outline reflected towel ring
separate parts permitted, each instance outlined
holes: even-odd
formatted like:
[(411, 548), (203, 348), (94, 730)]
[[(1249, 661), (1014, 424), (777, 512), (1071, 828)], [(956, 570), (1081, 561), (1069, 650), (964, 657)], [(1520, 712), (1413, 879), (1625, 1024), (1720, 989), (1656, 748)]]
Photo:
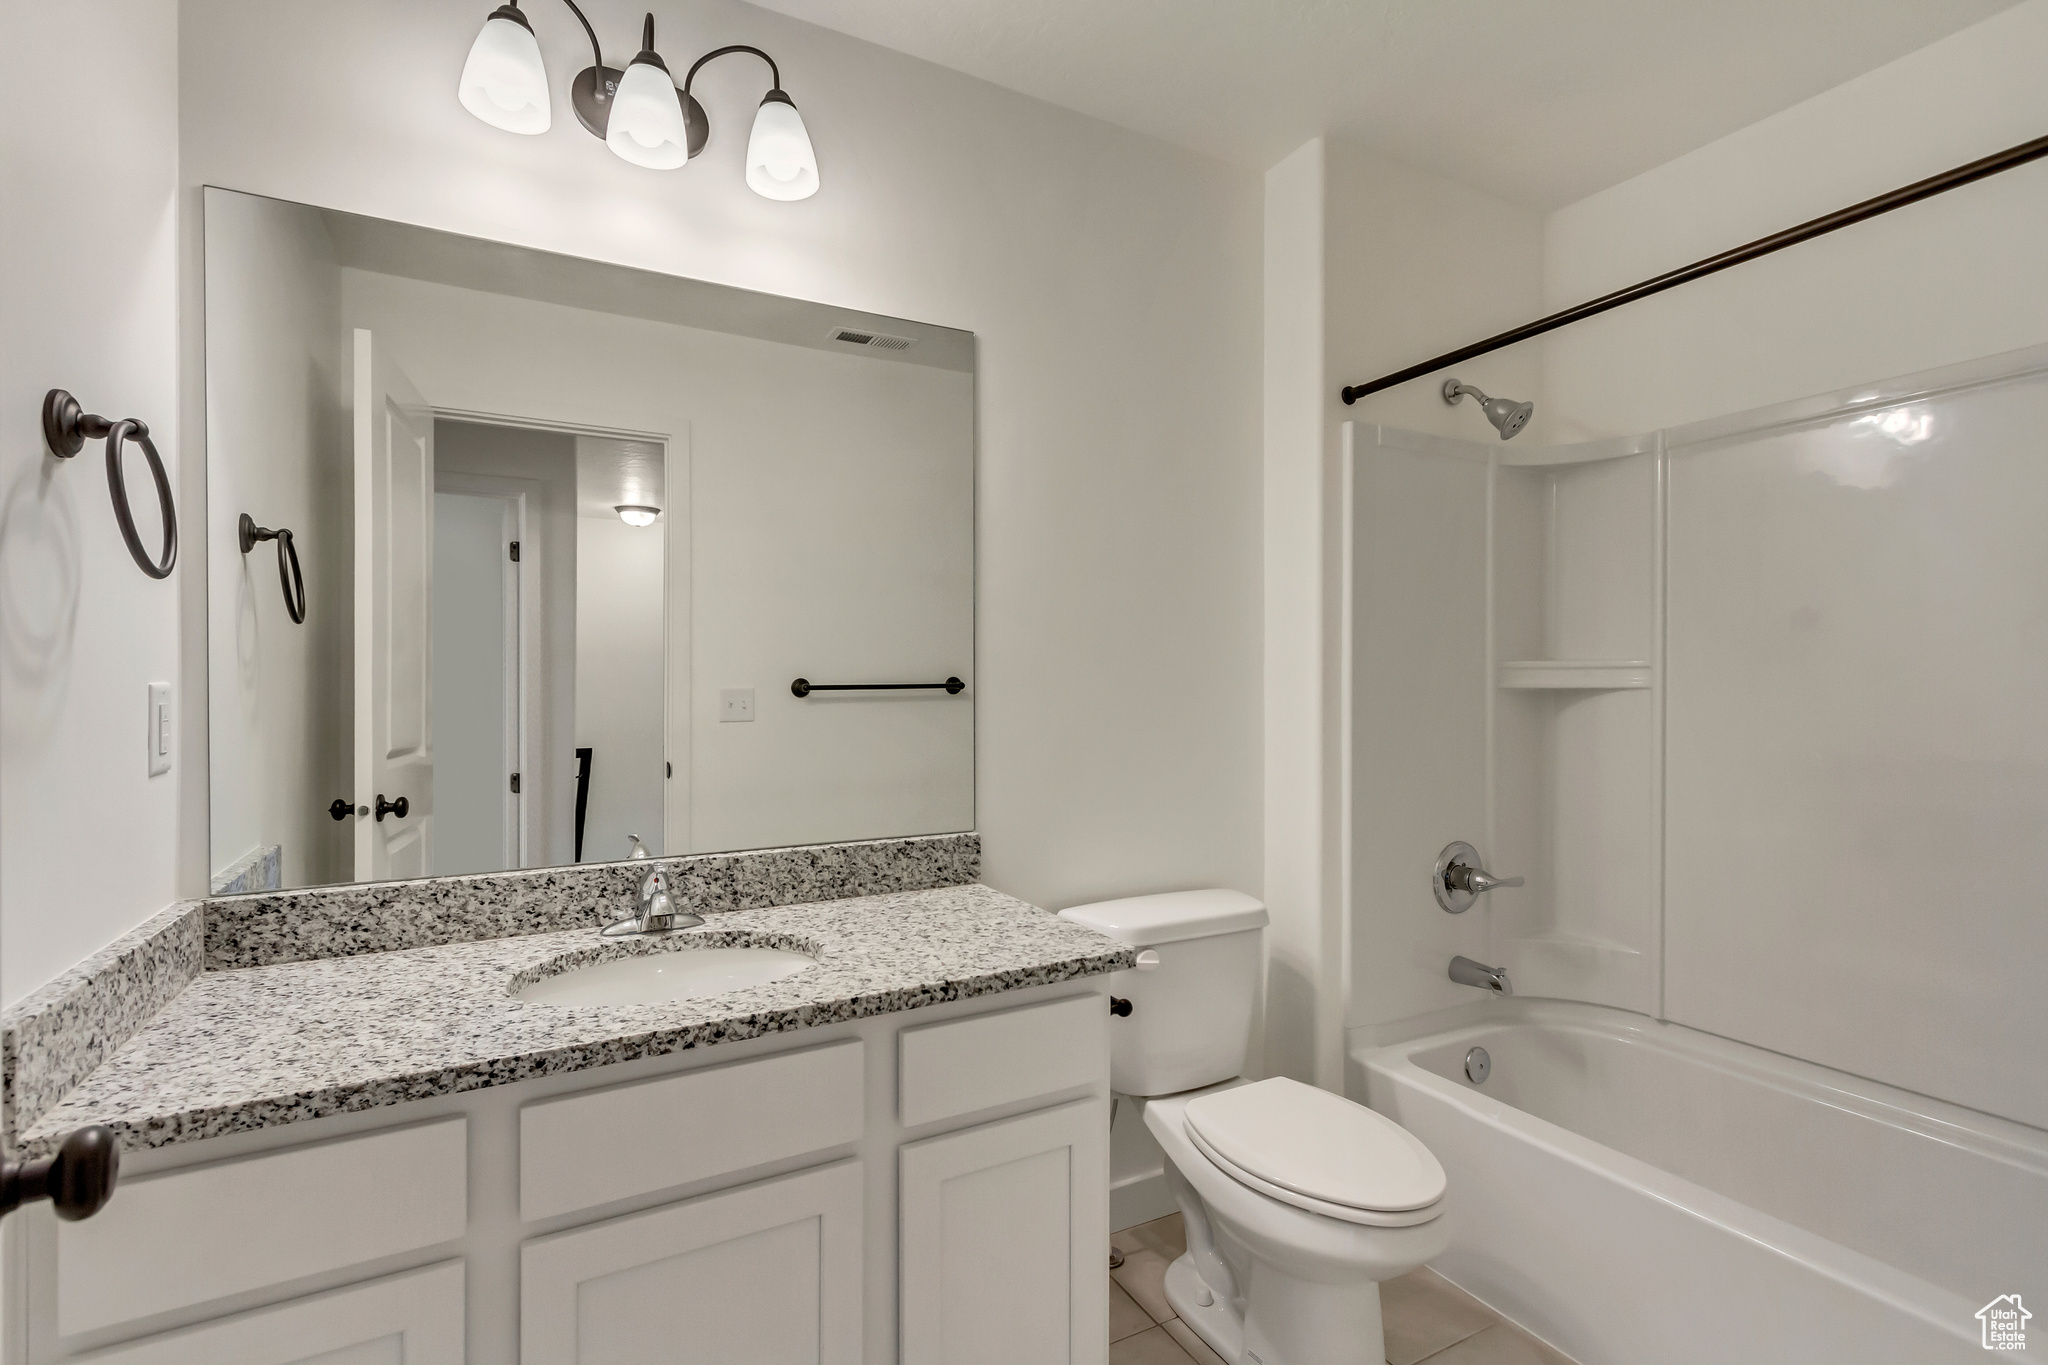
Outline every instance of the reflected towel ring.
[(246, 512), (239, 519), (238, 533), (241, 552), (246, 556), (258, 542), (276, 540), (278, 548), (278, 571), (287, 612), (294, 624), (303, 624), (306, 614), (305, 590), (292, 532), (284, 528), (273, 530), (258, 526)]
[[(81, 404), (65, 390), (53, 389), (47, 392), (42, 416), (44, 435), (52, 453), (65, 460), (77, 455), (89, 438), (106, 441), (107, 475), (116, 519), (132, 558), (147, 576), (160, 580), (169, 577), (176, 562), (178, 544), (175, 506), (168, 476), (145, 422), (132, 417), (113, 421), (84, 411)], [(128, 501), (122, 461), (123, 443), (132, 439), (143, 453), (149, 466), (159, 500), (163, 532), (161, 553), (153, 561), (141, 542)]]

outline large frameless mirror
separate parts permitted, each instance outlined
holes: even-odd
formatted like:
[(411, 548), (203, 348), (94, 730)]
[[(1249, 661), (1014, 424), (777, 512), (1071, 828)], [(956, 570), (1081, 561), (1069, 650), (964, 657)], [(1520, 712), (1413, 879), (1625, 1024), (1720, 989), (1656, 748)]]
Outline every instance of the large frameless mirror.
[(974, 340), (971, 334), (224, 190), (205, 191), (211, 882), (214, 894), (966, 830), (973, 827)]

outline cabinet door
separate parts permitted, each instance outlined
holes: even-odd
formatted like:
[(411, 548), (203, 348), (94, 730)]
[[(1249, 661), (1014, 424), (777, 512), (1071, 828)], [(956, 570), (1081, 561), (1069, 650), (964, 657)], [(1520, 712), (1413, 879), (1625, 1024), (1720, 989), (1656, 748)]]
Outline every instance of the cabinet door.
[(1108, 1235), (1107, 1115), (1102, 1101), (1091, 1099), (907, 1145), (900, 1151), (902, 1365), (1102, 1365), (1107, 1356)]
[(79, 1358), (79, 1365), (461, 1365), (465, 1358), (464, 1267), (459, 1260), (261, 1309)]
[(862, 1164), (850, 1161), (673, 1204), (527, 1242), (521, 1252), (521, 1365), (858, 1365), (862, 1351)]

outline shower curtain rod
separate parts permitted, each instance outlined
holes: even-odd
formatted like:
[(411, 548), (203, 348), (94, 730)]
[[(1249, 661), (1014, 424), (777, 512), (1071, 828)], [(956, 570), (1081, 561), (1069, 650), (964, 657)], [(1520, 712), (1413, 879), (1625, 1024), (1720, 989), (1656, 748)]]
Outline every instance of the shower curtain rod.
[(1347, 406), (1360, 398), (1703, 277), (2043, 157), (2048, 155), (2048, 136), (2043, 136), (1699, 261), (1362, 384), (1343, 388), (1340, 395)]

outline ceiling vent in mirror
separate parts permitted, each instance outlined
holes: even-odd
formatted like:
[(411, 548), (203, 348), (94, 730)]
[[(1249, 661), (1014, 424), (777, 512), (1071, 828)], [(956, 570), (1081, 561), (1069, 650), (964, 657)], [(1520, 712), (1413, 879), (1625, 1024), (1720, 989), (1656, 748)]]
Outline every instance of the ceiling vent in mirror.
[(832, 340), (851, 345), (882, 350), (899, 351), (906, 350), (914, 344), (913, 339), (852, 328), (842, 327), (834, 330), (829, 336)]

